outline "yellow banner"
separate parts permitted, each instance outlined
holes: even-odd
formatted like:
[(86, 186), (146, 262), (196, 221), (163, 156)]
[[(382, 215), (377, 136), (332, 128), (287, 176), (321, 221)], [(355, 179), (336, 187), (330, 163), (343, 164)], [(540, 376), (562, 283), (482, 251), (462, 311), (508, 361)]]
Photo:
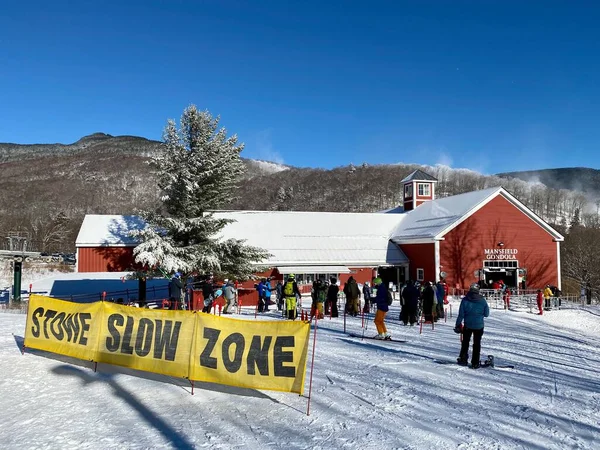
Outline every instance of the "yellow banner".
[(246, 321), (187, 311), (171, 311), (142, 309), (105, 302), (79, 304), (32, 294), (29, 301), (25, 339), (25, 346), (86, 360), (111, 364), (199, 381), (218, 383), (248, 388), (303, 393), (306, 369), (310, 325), (304, 322), (272, 321)]
[(103, 308), (103, 303), (79, 304), (32, 294), (29, 300), (26, 329), (24, 343), (26, 347), (38, 349), (91, 361), (95, 360), (99, 334), (102, 322)]
[(219, 383), (241, 387), (303, 393), (310, 327), (306, 322), (244, 321), (199, 313), (197, 322), (196, 336), (192, 353), (190, 379), (200, 381)]
[(100, 334), (97, 361), (177, 377), (189, 378), (189, 371), (190, 351), (192, 346), (197, 314), (187, 311), (168, 311), (143, 309), (104, 302), (104, 318)]

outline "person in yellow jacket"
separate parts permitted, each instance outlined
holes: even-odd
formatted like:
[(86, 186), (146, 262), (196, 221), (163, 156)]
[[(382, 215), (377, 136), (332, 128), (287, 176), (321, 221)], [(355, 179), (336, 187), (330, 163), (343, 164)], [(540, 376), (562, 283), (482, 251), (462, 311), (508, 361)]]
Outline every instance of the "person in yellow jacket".
[(301, 297), (301, 294), (297, 285), (294, 274), (289, 274), (286, 282), (283, 287), (283, 293), (284, 301), (286, 308), (286, 318), (290, 320), (295, 320), (297, 316), (297, 299)]
[(553, 293), (550, 287), (550, 285), (546, 285), (543, 293), (545, 301), (545, 308), (549, 309), (550, 307), (551, 309), (551, 301), (550, 299), (553, 295)]

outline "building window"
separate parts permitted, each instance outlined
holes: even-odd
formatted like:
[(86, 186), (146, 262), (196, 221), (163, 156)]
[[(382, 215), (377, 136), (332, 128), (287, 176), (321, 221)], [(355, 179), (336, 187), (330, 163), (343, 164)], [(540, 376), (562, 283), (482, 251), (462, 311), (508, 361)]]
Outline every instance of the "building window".
[(419, 183), (418, 186), (418, 195), (421, 196), (427, 196), (425, 197), (431, 196), (431, 191), (430, 189), (431, 185), (427, 183)]
[(417, 268), (417, 281), (424, 281), (424, 269), (421, 268)]
[(404, 187), (404, 194), (405, 198), (411, 198), (413, 195), (413, 188), (412, 183), (410, 184), (406, 184)]

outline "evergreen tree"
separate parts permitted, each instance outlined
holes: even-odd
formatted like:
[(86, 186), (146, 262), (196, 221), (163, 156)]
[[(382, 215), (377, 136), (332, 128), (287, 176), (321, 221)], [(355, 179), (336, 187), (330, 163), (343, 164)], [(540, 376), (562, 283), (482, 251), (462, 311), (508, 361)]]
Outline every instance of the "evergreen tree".
[(257, 269), (253, 265), (269, 256), (264, 250), (246, 245), (240, 239), (220, 239), (218, 233), (232, 220), (216, 218), (212, 212), (232, 202), (233, 192), (245, 168), (239, 156), (244, 144), (238, 144), (237, 136), (228, 137), (225, 128), (218, 129), (219, 117), (215, 118), (207, 111), (199, 111), (193, 104), (184, 110), (178, 130), (174, 120), (169, 120), (163, 134), (164, 144), (159, 152), (151, 158), (150, 164), (155, 171), (158, 184), (162, 194), (162, 206), (156, 211), (148, 211), (140, 213), (147, 224), (146, 228), (134, 234), (142, 241), (134, 250), (136, 262), (165, 273), (183, 272), (184, 278), (193, 273), (206, 274), (241, 279), (249, 277)]

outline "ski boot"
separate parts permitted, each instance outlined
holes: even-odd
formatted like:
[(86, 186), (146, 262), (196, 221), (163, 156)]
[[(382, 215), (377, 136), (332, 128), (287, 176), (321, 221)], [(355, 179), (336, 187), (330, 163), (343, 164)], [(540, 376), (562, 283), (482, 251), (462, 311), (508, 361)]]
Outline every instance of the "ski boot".
[(460, 357), (458, 357), (457, 360), (458, 365), (464, 366), (468, 366), (468, 362), (467, 359), (464, 359)]
[(386, 332), (384, 335), (384, 338), (382, 339), (387, 340), (391, 340), (392, 338), (391, 339), (391, 334)]
[(486, 360), (483, 364), (483, 366), (489, 366), (494, 367), (494, 356), (492, 355), (488, 355)]

